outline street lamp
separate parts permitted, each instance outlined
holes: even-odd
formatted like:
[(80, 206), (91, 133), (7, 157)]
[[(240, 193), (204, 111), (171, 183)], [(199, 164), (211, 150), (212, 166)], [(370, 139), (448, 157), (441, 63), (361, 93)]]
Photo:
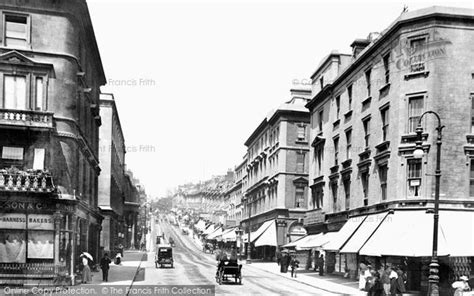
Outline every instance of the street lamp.
[(248, 216), (248, 234), (247, 253), (247, 257), (246, 262), (247, 264), (251, 264), (251, 246), (250, 229), (251, 229), (250, 225), (250, 221), (251, 215), (249, 199), (248, 197), (244, 197), (244, 201), (247, 206)]
[(439, 202), (440, 180), (441, 175), (440, 164), (442, 137), (442, 129), (445, 127), (441, 125), (441, 121), (439, 115), (433, 111), (425, 111), (419, 119), (418, 125), (416, 129), (417, 138), (415, 150), (412, 157), (419, 159), (423, 157), (424, 153), (422, 145), (422, 137), (423, 129), (421, 126), (421, 121), (425, 114), (434, 114), (438, 120), (438, 125), (436, 129), (438, 133), (436, 142), (437, 148), (435, 179), (435, 189), (434, 212), (433, 240), (432, 255), (429, 271), (430, 269), (429, 281), (430, 285), (429, 290), (429, 295), (434, 296), (439, 296), (439, 268), (437, 251), (438, 253), (438, 235), (439, 213)]

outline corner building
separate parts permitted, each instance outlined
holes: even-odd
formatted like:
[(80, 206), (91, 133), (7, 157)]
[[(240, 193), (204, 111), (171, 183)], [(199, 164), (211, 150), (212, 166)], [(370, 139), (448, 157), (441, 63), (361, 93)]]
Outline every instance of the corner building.
[(83, 252), (88, 252), (97, 260), (99, 253), (99, 241), (102, 217), (99, 212), (97, 200), (97, 181), (100, 170), (98, 159), (98, 129), (101, 123), (99, 112), (99, 87), (105, 84), (105, 78), (86, 2), (81, 0), (69, 1), (21, 1), (5, 0), (0, 3), (0, 153), (0, 284), (73, 284), (79, 272), (79, 255)]
[(328, 243), (317, 246), (326, 253), (326, 272), (349, 273), (351, 277), (358, 277), (358, 264), (366, 259), (377, 267), (384, 265), (400, 266), (408, 275), (407, 290), (427, 292), (428, 287), (429, 265), (432, 248), (435, 183), (436, 143), (438, 120), (430, 114), (422, 118), (424, 155), (422, 159), (413, 158), (416, 138), (415, 130), (422, 114), (429, 110), (438, 113), (444, 126), (441, 156), (441, 180), (438, 254), (440, 258), (440, 294), (448, 293), (451, 283), (462, 275), (472, 275), (474, 250), (474, 178), (474, 127), (473, 123), (474, 97), (474, 52), (474, 11), (442, 7), (433, 7), (404, 13), (381, 33), (372, 33), (365, 39), (357, 39), (352, 44), (352, 55), (333, 52), (325, 58), (312, 76), (312, 99), (307, 105), (311, 114), (310, 188), (305, 226), (310, 234), (330, 233)]

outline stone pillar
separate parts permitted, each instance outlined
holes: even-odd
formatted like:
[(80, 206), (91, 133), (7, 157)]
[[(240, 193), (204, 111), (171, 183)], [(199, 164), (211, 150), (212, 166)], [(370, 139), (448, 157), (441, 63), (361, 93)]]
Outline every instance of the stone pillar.
[(85, 247), (88, 253), (89, 252), (90, 254), (91, 250), (89, 250), (89, 242), (90, 228), (92, 224), (90, 221), (92, 220), (92, 219), (89, 214), (88, 219), (85, 224), (86, 224), (86, 228), (85, 243)]
[(75, 264), (76, 258), (77, 236), (77, 216), (75, 215), (71, 215), (71, 227), (72, 233), (71, 231), (72, 236), (71, 241), (72, 241), (71, 246), (71, 263), (70, 267), (71, 283), (73, 285), (75, 285)]
[(54, 263), (56, 267), (60, 264), (59, 258), (59, 254), (60, 234), (60, 227), (62, 216), (62, 214), (58, 211), (57, 211), (53, 214), (54, 224), (54, 251), (55, 249), (54, 256)]

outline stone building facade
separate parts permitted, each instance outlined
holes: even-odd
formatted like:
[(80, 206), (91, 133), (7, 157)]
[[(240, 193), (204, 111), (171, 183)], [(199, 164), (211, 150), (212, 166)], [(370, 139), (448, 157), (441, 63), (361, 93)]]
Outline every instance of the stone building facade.
[(140, 218), (140, 204), (139, 195), (136, 182), (131, 171), (127, 170), (124, 175), (125, 181), (125, 190), (124, 213), (124, 225), (125, 231), (124, 236), (124, 240), (123, 244), (125, 248), (130, 249), (139, 249), (140, 247), (139, 241), (140, 243), (139, 235), (140, 231), (138, 222)]
[[(243, 202), (244, 210), (242, 214), (241, 227), (247, 234), (244, 234), (244, 241), (248, 241), (247, 237), (249, 231), (254, 234), (263, 224), (273, 221), (272, 228), (276, 227), (276, 237), (267, 245), (253, 249), (252, 257), (272, 258), (275, 254), (275, 248), (299, 237), (301, 233), (296, 233), (296, 229), (300, 230), (306, 209), (306, 196), (308, 189), (308, 170), (309, 112), (304, 107), (308, 100), (310, 94), (310, 90), (291, 90), (291, 100), (280, 106), (266, 117), (250, 136), (245, 143), (247, 147), (247, 174)], [(250, 236), (251, 244), (258, 238)]]
[(233, 183), (230, 188), (225, 194), (225, 202), (226, 220), (225, 225), (230, 227), (233, 226), (239, 226), (242, 218), (242, 205), (243, 189), (242, 185), (244, 176), (246, 172), (246, 160), (245, 160), (237, 166), (234, 170), (234, 178)]
[(0, 227), (2, 250), (0, 257), (0, 279), (1, 283), (73, 282), (78, 271), (80, 253), (86, 251), (97, 258), (99, 254), (99, 237), (102, 217), (98, 208), (98, 177), (100, 170), (98, 158), (100, 117), (99, 110), (99, 89), (106, 81), (87, 6), (85, 1), (21, 1), (7, 0), (0, 3), (1, 20), (0, 25), (0, 132), (1, 162), (0, 185)]
[(108, 253), (115, 252), (119, 245), (124, 246), (124, 234), (129, 231), (125, 226), (124, 206), (127, 190), (126, 186), (130, 186), (125, 177), (125, 142), (119, 116), (113, 95), (103, 93), (100, 97), (100, 113), (102, 121), (102, 125), (100, 129), (99, 152), (99, 159), (102, 171), (99, 177), (99, 191), (98, 204), (104, 217), (102, 225), (101, 244), (103, 251)]
[[(450, 8), (434, 7), (403, 14), (382, 33), (371, 33), (367, 39), (357, 39), (352, 44), (353, 54), (348, 55), (332, 52), (321, 64), (312, 76), (313, 98), (307, 106), (311, 114), (310, 191), (307, 205), (309, 209), (305, 219), (305, 225), (310, 233), (333, 232), (357, 218), (374, 217), (379, 214), (383, 217), (365, 239), (366, 243), (348, 253), (333, 249), (327, 251), (328, 270), (344, 272), (347, 268), (356, 274), (358, 262), (365, 257), (363, 249), (372, 244), (371, 240), (381, 236), (379, 229), (402, 213), (413, 213), (413, 220), (424, 220), (425, 210), (434, 208), (436, 143), (438, 121), (435, 116), (427, 115), (422, 120), (422, 144), (425, 154), (421, 160), (413, 157), (416, 141), (415, 130), (424, 111), (436, 111), (444, 125), (441, 158), (440, 224), (446, 235), (450, 222), (446, 217), (454, 211), (467, 217), (472, 215), (474, 184), (472, 177), (474, 169), (473, 152), (473, 71), (474, 19), (474, 11)], [(403, 266), (409, 273), (409, 290), (427, 290), (427, 265), (429, 254), (416, 258), (407, 256), (384, 256), (381, 248), (382, 257), (369, 259), (379, 264), (383, 261)], [(463, 256), (453, 254), (441, 261), (440, 275), (443, 289), (448, 289), (448, 283), (472, 270), (472, 260), (465, 251)], [(429, 240), (432, 230), (418, 232), (418, 236), (428, 233)], [(415, 243), (422, 245), (423, 239)]]

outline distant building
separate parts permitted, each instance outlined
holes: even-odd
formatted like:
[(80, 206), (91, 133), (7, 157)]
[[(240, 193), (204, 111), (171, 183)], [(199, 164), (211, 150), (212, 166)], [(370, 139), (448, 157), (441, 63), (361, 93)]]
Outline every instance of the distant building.
[(46, 285), (74, 283), (80, 262), (79, 255), (83, 252), (88, 252), (97, 260), (99, 253), (99, 241), (102, 217), (98, 208), (98, 178), (100, 171), (98, 156), (101, 119), (99, 112), (99, 89), (106, 81), (86, 1), (54, 1), (50, 0), (22, 1), (5, 0), (0, 3), (1, 24), (0, 53), (0, 208), (0, 284), (39, 284)]
[[(244, 241), (248, 241), (247, 236), (250, 226), (251, 236), (251, 244), (255, 247), (251, 257), (264, 258), (270, 258), (275, 255), (275, 247), (283, 245), (304, 235), (303, 220), (306, 210), (306, 197), (308, 190), (308, 169), (309, 113), (305, 106), (311, 94), (310, 90), (291, 90), (291, 100), (280, 106), (266, 117), (253, 132), (245, 143), (247, 147), (247, 176), (245, 182), (244, 200), (241, 224), (247, 234), (244, 234)], [(259, 237), (266, 237), (265, 241), (259, 241)]]
[[(474, 104), (474, 51), (474, 10), (434, 7), (401, 14), (382, 34), (372, 34), (366, 39), (358, 39), (352, 43), (352, 56), (334, 52), (324, 59), (312, 77), (313, 98), (307, 105), (311, 113), (310, 192), (307, 199), (308, 212), (305, 218), (305, 226), (311, 234), (339, 231), (336, 239), (323, 246), (326, 251), (327, 272), (348, 272), (356, 277), (360, 260), (368, 260), (376, 265), (388, 263), (401, 266), (408, 272), (407, 289), (426, 292), (429, 260), (432, 244), (433, 213), (425, 211), (434, 206), (437, 122), (436, 116), (428, 115), (422, 119), (423, 135), (422, 145), (426, 153), (421, 160), (413, 157), (416, 144), (415, 130), (422, 114), (429, 110), (438, 113), (444, 126), (441, 157), (440, 216), (439, 254), (451, 255), (440, 258), (441, 295), (447, 295), (451, 282), (474, 269), (473, 203), (474, 142), (472, 112)], [(457, 239), (459, 230), (462, 230), (462, 239)], [(455, 225), (466, 227), (456, 230)]]
[(225, 194), (225, 201), (226, 219), (225, 226), (239, 226), (242, 219), (242, 207), (243, 189), (242, 185), (244, 177), (246, 174), (246, 166), (247, 162), (245, 157), (244, 161), (237, 166), (234, 171), (234, 180), (232, 185), (229, 190)]
[(100, 113), (102, 120), (102, 125), (100, 129), (99, 143), (99, 160), (101, 164), (102, 173), (99, 177), (99, 206), (104, 217), (102, 225), (101, 242), (101, 246), (105, 252), (116, 252), (119, 245), (124, 245), (124, 234), (128, 231), (125, 227), (124, 214), (125, 195), (127, 191), (127, 184), (125, 176), (125, 142), (119, 117), (114, 98), (112, 94), (101, 94), (100, 107)]
[(140, 231), (138, 223), (140, 216), (139, 217), (140, 211), (139, 209), (141, 205), (139, 198), (139, 193), (137, 189), (137, 185), (134, 181), (132, 171), (126, 171), (125, 176), (125, 190), (124, 213), (123, 212), (124, 220), (125, 233), (124, 240), (124, 247), (128, 249), (130, 248), (139, 249), (140, 247), (139, 233)]

